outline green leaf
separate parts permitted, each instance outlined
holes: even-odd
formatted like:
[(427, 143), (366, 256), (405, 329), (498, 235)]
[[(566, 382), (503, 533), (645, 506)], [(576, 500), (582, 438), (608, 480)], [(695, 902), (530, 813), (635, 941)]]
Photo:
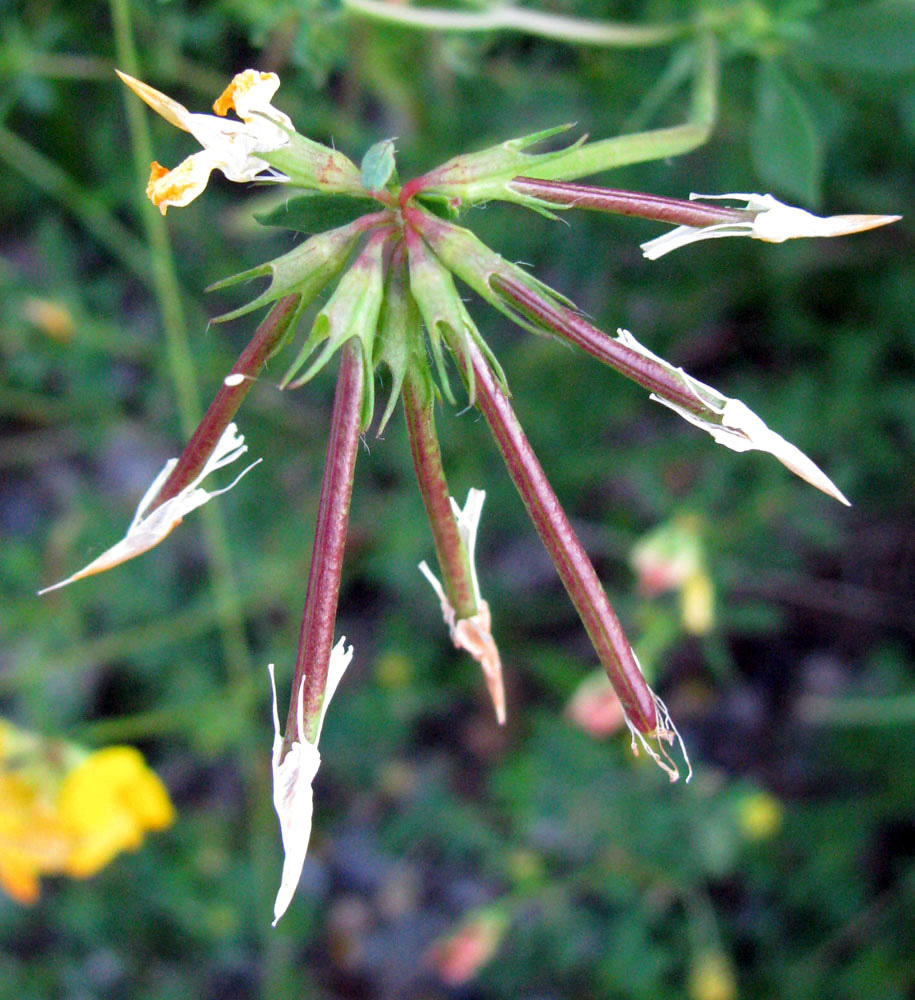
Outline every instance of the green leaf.
[(313, 234), (345, 225), (368, 213), (379, 210), (382, 206), (374, 199), (353, 197), (341, 195), (304, 194), (289, 200), (269, 212), (255, 214), (255, 218), (261, 225), (281, 227), (309, 234)]
[(364, 156), (361, 165), (361, 182), (364, 188), (371, 191), (379, 191), (384, 189), (395, 174), (394, 139), (388, 139), (379, 142), (370, 147)]
[(750, 133), (750, 146), (755, 166), (762, 181), (780, 194), (794, 198), (808, 205), (815, 206), (819, 204), (822, 178), (822, 144), (809, 109), (804, 99), (780, 66), (772, 60), (759, 64), (756, 82), (756, 106)]
[(890, 74), (915, 72), (915, 5), (909, 0), (883, 0), (875, 3), (853, 4), (841, 10), (826, 13), (811, 23), (809, 36), (795, 46), (795, 51), (800, 57), (831, 68)]

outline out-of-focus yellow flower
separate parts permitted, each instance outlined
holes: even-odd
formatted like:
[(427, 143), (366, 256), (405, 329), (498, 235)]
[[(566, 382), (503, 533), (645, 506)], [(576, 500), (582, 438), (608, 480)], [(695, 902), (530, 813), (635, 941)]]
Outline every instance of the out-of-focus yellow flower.
[(737, 805), (737, 818), (739, 827), (747, 839), (759, 841), (772, 837), (780, 830), (783, 818), (783, 808), (778, 799), (763, 790), (746, 795)]
[(693, 1000), (734, 1000), (737, 996), (737, 985), (735, 973), (730, 960), (724, 952), (718, 949), (709, 949), (696, 957), (690, 970), (688, 985), (688, 995)]
[(165, 829), (174, 821), (174, 811), (166, 790), (159, 777), (147, 768), (141, 754), (133, 747), (117, 746), (102, 749), (92, 754), (67, 775), (62, 785), (58, 805), (60, 819), (73, 838), (73, 848), (68, 859), (67, 873), (76, 877), (84, 877), (94, 874), (122, 850), (135, 850), (140, 846), (146, 832)]
[(680, 590), (681, 616), (684, 629), (692, 635), (704, 635), (711, 631), (714, 624), (715, 601), (713, 584), (711, 578), (703, 569), (686, 578)]
[(0, 721), (0, 886), (17, 901), (30, 904), (39, 898), (39, 876), (61, 874), (85, 878), (95, 873), (121, 851), (138, 849), (146, 832), (164, 829), (174, 821), (174, 811), (164, 786), (134, 748), (119, 746), (88, 753), (75, 745), (47, 740)]
[(61, 303), (36, 297), (28, 297), (23, 304), (23, 313), (26, 319), (38, 330), (53, 340), (62, 343), (68, 343), (72, 338), (75, 331), (75, 324), (72, 314), (66, 306)]

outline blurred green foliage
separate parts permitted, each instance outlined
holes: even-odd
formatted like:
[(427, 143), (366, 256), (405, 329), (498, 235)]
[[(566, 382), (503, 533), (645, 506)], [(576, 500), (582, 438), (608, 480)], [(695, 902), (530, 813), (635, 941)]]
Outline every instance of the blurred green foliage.
[[(570, 120), (596, 138), (684, 119), (687, 82), (681, 43), (631, 50), (565, 43), (515, 32), (439, 33), (389, 25), (324, 0), (133, 3), (79, 4), (5, 2), (0, 43), (0, 358), (0, 706), (18, 724), (94, 743), (138, 743), (172, 790), (179, 822), (87, 883), (51, 881), (31, 911), (0, 897), (0, 995), (24, 997), (644, 997), (697, 995), (702, 957), (724, 955), (742, 998), (911, 997), (915, 837), (912, 779), (915, 457), (912, 223), (846, 239), (771, 246), (731, 240), (701, 244), (649, 265), (637, 250), (659, 227), (632, 220), (566, 215), (560, 224), (501, 205), (471, 212), (464, 221), (509, 260), (522, 260), (610, 331), (623, 325), (654, 350), (748, 405), (817, 460), (856, 504), (846, 513), (763, 456), (726, 453), (608, 370), (552, 341), (520, 335), (478, 301), (470, 307), (505, 368), (519, 415), (636, 645), (654, 636), (650, 666), (698, 765), (693, 785), (673, 787), (616, 741), (595, 744), (561, 714), (594, 657), (475, 414), (443, 411), (439, 427), (453, 491), (486, 487), (479, 564), (508, 676), (509, 727), (498, 732), (475, 666), (451, 650), (436, 602), (414, 566), (433, 551), (398, 420), (360, 456), (338, 627), (357, 652), (325, 727), (312, 850), (297, 900), (277, 931), (268, 925), (282, 858), (270, 791), (268, 661), (291, 673), (333, 387), (329, 376), (284, 396), (264, 377), (239, 417), (259, 469), (145, 557), (39, 601), (33, 591), (81, 565), (119, 537), (139, 498), (250, 337), (251, 322), (208, 328), (207, 318), (239, 304), (200, 289), (290, 248), (287, 235), (252, 221), (277, 206), (276, 193), (214, 181), (202, 199), (160, 221), (142, 199), (146, 176), (114, 65), (128, 70), (130, 38), (141, 55), (137, 75), (196, 110), (206, 110), (233, 73), (250, 65), (280, 73), (279, 105), (304, 133), (354, 158), (394, 134), (402, 180), (455, 154)], [(536, 10), (640, 25), (705, 18), (724, 48), (719, 122), (708, 145), (681, 159), (621, 169), (601, 181), (662, 194), (760, 190), (826, 212), (911, 212), (915, 145), (915, 10), (909, 2), (541, 0)], [(680, 635), (674, 605), (639, 597), (626, 557), (638, 536), (683, 510), (699, 513), (719, 604), (715, 631), (701, 640)], [(422, 961), (430, 944), (472, 908), (491, 902), (511, 916), (501, 951), (470, 985), (447, 988)], [(153, 156), (172, 165), (192, 150), (183, 133), (152, 119)], [(766, 790), (782, 824), (755, 838), (745, 805)], [(60, 305), (70, 322), (50, 324), (40, 304)]]

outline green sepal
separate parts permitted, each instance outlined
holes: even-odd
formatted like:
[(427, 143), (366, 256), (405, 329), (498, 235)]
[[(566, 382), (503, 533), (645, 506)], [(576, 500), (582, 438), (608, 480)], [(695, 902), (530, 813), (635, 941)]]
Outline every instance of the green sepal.
[(339, 151), (314, 141), (292, 130), (287, 130), (289, 143), (271, 152), (259, 152), (257, 155), (275, 169), (286, 175), (293, 186), (328, 193), (366, 195), (361, 183), (359, 170), (351, 160)]
[(323, 195), (317, 191), (288, 199), (282, 204), (267, 212), (253, 214), (256, 221), (262, 225), (280, 227), (310, 235), (341, 227), (364, 215), (375, 212), (381, 207), (376, 200), (336, 194)]
[(386, 290), (378, 325), (378, 334), (375, 344), (374, 366), (384, 363), (392, 375), (392, 383), (388, 402), (379, 424), (377, 433), (381, 436), (401, 394), (404, 381), (408, 371), (421, 378), (428, 389), (430, 398), (434, 390), (427, 360), (420, 313), (415, 301), (410, 294), (406, 264), (403, 260), (399, 266), (392, 265), (389, 272)]
[(361, 162), (360, 175), (362, 187), (369, 191), (382, 191), (394, 178), (396, 182), (395, 152), (394, 139), (387, 139), (376, 143), (367, 150)]
[(544, 153), (526, 153), (526, 148), (569, 130), (573, 125), (569, 123), (511, 140), (479, 152), (455, 157), (424, 176), (420, 190), (424, 198), (434, 195), (447, 200), (453, 207), (471, 205), (492, 200), (500, 200), (518, 203), (543, 211), (536, 201), (513, 191), (509, 185), (511, 180), (568, 153), (583, 144), (587, 137), (582, 135), (575, 143), (560, 150)]
[[(507, 261), (481, 241), (469, 230), (446, 222), (424, 211), (422, 221), (416, 221), (417, 227), (443, 264), (481, 296), (515, 323), (528, 331), (541, 335), (551, 335), (550, 331), (532, 321), (511, 304), (491, 285), (493, 276), (503, 275), (516, 280), (552, 303), (575, 309), (573, 302), (518, 266)], [(414, 213), (422, 211), (415, 208)]]
[[(374, 380), (371, 375), (374, 346), (380, 311), (384, 295), (383, 264), (384, 236), (375, 234), (341, 279), (329, 301), (316, 317), (309, 336), (295, 360), (280, 383), (280, 388), (297, 388), (309, 381), (323, 368), (340, 346), (352, 337), (358, 337), (361, 343), (366, 372), (366, 378), (361, 420), (363, 429), (371, 422), (374, 405)], [(320, 352), (302, 376), (295, 376), (313, 353), (323, 344)]]
[(447, 221), (456, 221), (460, 216), (459, 210), (450, 199), (434, 192), (424, 192), (416, 196), (416, 201), (423, 207), (432, 214)]
[(243, 306), (214, 318), (213, 322), (224, 322), (247, 314), (287, 294), (300, 294), (303, 309), (343, 268), (356, 242), (365, 230), (365, 225), (358, 220), (356, 222), (315, 236), (282, 256), (210, 285), (207, 292), (221, 290), (242, 282), (269, 275), (271, 279), (268, 287), (252, 301)]
[[(450, 273), (418, 234), (413, 233), (407, 240), (411, 293), (417, 304), (427, 331), (429, 344), (438, 374), (441, 390), (447, 400), (452, 404), (456, 402), (449, 383), (442, 344), (442, 334), (449, 329), (454, 333), (459, 344), (464, 335), (464, 316), (462, 312), (460, 298)], [(475, 398), (473, 382), (471, 373), (468, 391), (472, 404)]]

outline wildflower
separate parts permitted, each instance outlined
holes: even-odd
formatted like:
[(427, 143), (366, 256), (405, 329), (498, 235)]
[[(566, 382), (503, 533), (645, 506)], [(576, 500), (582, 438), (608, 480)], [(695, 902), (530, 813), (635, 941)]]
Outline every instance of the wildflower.
[(736, 1000), (738, 991), (735, 972), (731, 961), (727, 954), (718, 947), (710, 947), (695, 956), (690, 969), (688, 980), (688, 994), (691, 1000)]
[(39, 331), (60, 344), (68, 344), (73, 337), (76, 326), (73, 315), (66, 305), (60, 302), (34, 297), (28, 297), (23, 304), (23, 313), (26, 319)]
[(690, 199), (746, 201), (745, 209), (748, 214), (746, 219), (721, 222), (703, 226), (682, 225), (667, 233), (641, 245), (645, 257), (654, 260), (685, 245), (702, 240), (735, 236), (745, 236), (771, 243), (780, 243), (792, 238), (843, 236), (872, 229), (900, 220), (900, 215), (845, 215), (820, 217), (801, 209), (783, 204), (771, 195), (747, 194), (702, 195), (691, 193)]
[(488, 604), (481, 598), (474, 557), (476, 538), (485, 492), (477, 489), (470, 489), (463, 510), (452, 497), (451, 504), (460, 537), (465, 547), (469, 563), (474, 597), (478, 609), (477, 614), (457, 620), (455, 608), (450, 603), (440, 582), (425, 561), (420, 562), (419, 568), (439, 597), (443, 615), (455, 647), (466, 650), (481, 666), (499, 723), (504, 724), (506, 715), (504, 687), (499, 653), (491, 634), (491, 619)]
[(322, 761), (317, 746), (324, 717), (334, 692), (352, 658), (353, 647), (344, 647), (345, 637), (341, 637), (331, 653), (327, 674), (327, 682), (313, 741), (305, 737), (305, 721), (303, 700), (304, 678), (299, 688), (295, 709), (297, 728), (287, 752), (283, 754), (284, 738), (280, 731), (273, 663), (268, 666), (273, 694), (273, 718), (275, 731), (272, 754), (273, 786), (273, 802), (280, 821), (284, 858), (281, 882), (274, 906), (273, 927), (286, 911), (298, 885), (310, 838), (313, 809), (313, 782)]
[(710, 632), (714, 624), (715, 612), (715, 595), (713, 581), (705, 570), (701, 569), (686, 579), (680, 590), (680, 599), (681, 621), (686, 632), (691, 635), (704, 635)]
[(243, 436), (239, 435), (235, 424), (230, 422), (225, 429), (201, 471), (175, 495), (151, 509), (178, 462), (176, 458), (170, 459), (156, 477), (140, 502), (125, 537), (82, 569), (64, 580), (38, 591), (39, 595), (54, 591), (80, 579), (108, 570), (156, 546), (180, 523), (185, 515), (206, 503), (211, 499), (233, 488), (243, 476), (262, 460), (257, 460), (246, 468), (226, 487), (210, 492), (200, 487), (202, 480), (211, 473), (233, 462), (248, 450)]
[(783, 807), (780, 801), (766, 791), (757, 791), (744, 796), (737, 804), (737, 815), (738, 825), (748, 840), (758, 841), (768, 839), (775, 835), (781, 827), (783, 820)]
[[(249, 182), (254, 180), (287, 181), (287, 177), (271, 168), (268, 162), (255, 154), (273, 152), (288, 144), (292, 121), (269, 103), (280, 85), (278, 75), (249, 69), (236, 75), (213, 107), (219, 117), (189, 112), (184, 106), (146, 84), (118, 70), (120, 79), (154, 110), (173, 125), (192, 134), (204, 148), (171, 170), (153, 162), (146, 194), (164, 215), (170, 205), (183, 208), (205, 190), (211, 171), (218, 168), (231, 182)], [(233, 109), (241, 122), (224, 117)]]
[(633, 548), (630, 561), (637, 575), (640, 589), (646, 596), (654, 596), (670, 590), (679, 591), (681, 609), (681, 619), (686, 632), (695, 635), (705, 634), (711, 629), (714, 619), (714, 588), (706, 567), (699, 519), (690, 515), (681, 515), (656, 528), (643, 537)]
[(163, 830), (174, 821), (174, 810), (164, 786), (133, 747), (113, 746), (89, 753), (79, 746), (44, 739), (0, 720), (0, 886), (18, 902), (31, 903), (39, 898), (39, 876), (61, 874), (83, 879), (96, 873), (122, 851), (138, 849), (147, 832)]

